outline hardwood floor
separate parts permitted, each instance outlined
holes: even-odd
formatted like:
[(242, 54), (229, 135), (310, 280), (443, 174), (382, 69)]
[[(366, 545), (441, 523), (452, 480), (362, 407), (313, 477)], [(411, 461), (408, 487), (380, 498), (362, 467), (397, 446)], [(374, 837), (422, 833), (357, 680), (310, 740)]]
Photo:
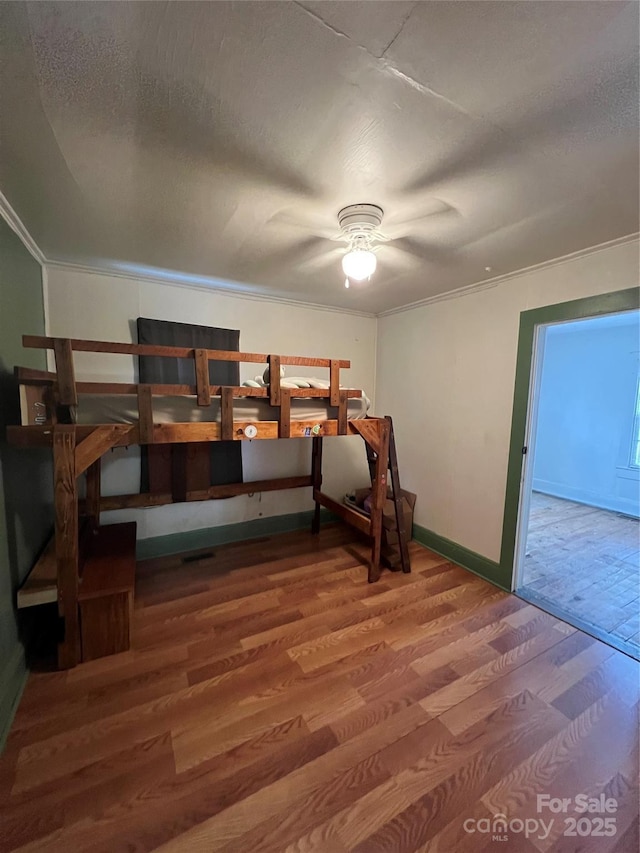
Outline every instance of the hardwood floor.
[(517, 592), (544, 608), (547, 603), (561, 609), (566, 618), (579, 620), (575, 624), (590, 630), (635, 657), (640, 659), (640, 524), (637, 519), (534, 492), (532, 496), (527, 539), (527, 549), (521, 586)]
[[(625, 852), (638, 849), (637, 776), (638, 665), (624, 655), (412, 543), (412, 575), (385, 573), (378, 584), (366, 584), (365, 547), (344, 527), (324, 528), (318, 540), (303, 532), (224, 547), (199, 558), (168, 558), (139, 565), (133, 649), (123, 654), (86, 663), (69, 672), (31, 674), (0, 765), (0, 849), (54, 851), (168, 851), (394, 853), (508, 850), (520, 853)], [(584, 829), (599, 829), (589, 812), (578, 836), (564, 837), (565, 818), (575, 816), (573, 800), (579, 794), (616, 799), (615, 837), (584, 836)], [(572, 799), (567, 813), (537, 812), (538, 794)], [(494, 842), (490, 822), (501, 813), (513, 824), (493, 830), (508, 839)]]

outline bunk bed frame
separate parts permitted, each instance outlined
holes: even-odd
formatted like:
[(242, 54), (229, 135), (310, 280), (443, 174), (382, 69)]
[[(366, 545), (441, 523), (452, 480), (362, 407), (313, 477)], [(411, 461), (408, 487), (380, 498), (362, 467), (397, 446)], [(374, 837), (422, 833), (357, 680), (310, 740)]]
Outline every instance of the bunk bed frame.
[[(311, 531), (319, 533), (321, 505), (372, 539), (368, 577), (370, 583), (380, 578), (384, 504), (387, 497), (387, 474), (390, 464), (394, 491), (399, 490), (395, 445), (389, 451), (393, 433), (391, 418), (348, 419), (347, 399), (362, 396), (362, 391), (340, 388), (340, 371), (350, 367), (350, 361), (342, 360), (216, 350), (30, 336), (23, 336), (24, 347), (52, 350), (55, 356), (55, 373), (17, 367), (15, 371), (20, 387), (23, 425), (7, 427), (8, 442), (20, 447), (53, 447), (53, 461), (58, 611), (63, 622), (57, 660), (61, 668), (73, 667), (80, 659), (78, 604), (82, 570), (82, 517), (90, 529), (98, 530), (101, 511), (231, 497), (260, 491), (312, 487), (315, 506)], [(310, 475), (215, 486), (189, 491), (179, 453), (173, 454), (171, 493), (146, 493), (111, 496), (101, 496), (101, 457), (112, 448), (134, 445), (170, 444), (184, 447), (185, 443), (236, 440), (264, 440), (284, 438), (312, 438)], [(105, 353), (194, 359), (196, 385), (174, 385), (75, 381), (73, 352)], [(372, 508), (368, 517), (321, 492), (323, 436), (356, 435), (364, 440), (372, 474)], [(68, 422), (82, 394), (137, 394), (138, 422), (131, 424), (114, 423), (83, 425)], [(198, 407), (210, 406), (212, 395), (220, 396), (220, 422), (154, 423), (153, 401), (155, 396), (195, 396)], [(264, 388), (210, 385), (208, 363), (213, 360), (267, 364), (271, 382)], [(329, 389), (291, 389), (280, 386), (280, 369), (284, 364), (329, 369)], [(278, 412), (278, 420), (234, 421), (234, 400), (243, 397), (265, 397)], [(336, 417), (319, 421), (291, 419), (291, 397), (320, 397), (336, 410)], [(402, 571), (410, 571), (405, 537), (400, 537)], [(78, 477), (86, 475), (86, 498), (79, 502)], [(400, 509), (396, 501), (396, 521), (400, 531)]]

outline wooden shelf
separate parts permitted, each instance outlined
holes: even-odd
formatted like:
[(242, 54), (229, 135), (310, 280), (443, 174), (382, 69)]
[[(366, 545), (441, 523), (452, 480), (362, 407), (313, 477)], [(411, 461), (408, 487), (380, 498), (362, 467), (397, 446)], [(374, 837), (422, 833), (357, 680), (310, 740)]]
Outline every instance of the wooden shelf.
[(17, 593), (17, 608), (21, 609), (57, 601), (57, 566), (55, 548), (55, 540), (52, 536), (41, 555), (21, 587)]
[(101, 526), (90, 539), (89, 549), (80, 584), (78, 596), (80, 601), (133, 590), (135, 577), (136, 522)]
[(78, 601), (80, 613), (82, 660), (87, 661), (100, 657), (125, 651), (130, 647), (131, 621), (135, 576), (136, 522), (102, 526), (90, 539), (87, 556), (78, 593)]

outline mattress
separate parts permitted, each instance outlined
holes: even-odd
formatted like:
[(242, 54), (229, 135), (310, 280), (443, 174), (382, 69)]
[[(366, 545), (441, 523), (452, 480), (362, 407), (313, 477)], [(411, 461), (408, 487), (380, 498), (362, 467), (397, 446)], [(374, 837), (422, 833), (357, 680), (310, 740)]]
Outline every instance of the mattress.
[[(111, 423), (132, 424), (139, 422), (137, 395), (103, 395), (81, 394), (75, 415), (75, 422), (82, 425)], [(198, 407), (195, 396), (153, 396), (153, 413), (154, 423), (181, 423), (220, 422), (220, 397), (212, 397), (211, 406)], [(322, 421), (337, 418), (337, 408), (329, 405), (328, 401), (320, 398), (291, 398), (291, 421)], [(266, 399), (251, 397), (234, 398), (234, 421), (277, 421), (279, 417), (279, 408), (271, 406)], [(366, 417), (370, 403), (363, 391), (362, 398), (348, 398), (348, 419), (361, 419)]]

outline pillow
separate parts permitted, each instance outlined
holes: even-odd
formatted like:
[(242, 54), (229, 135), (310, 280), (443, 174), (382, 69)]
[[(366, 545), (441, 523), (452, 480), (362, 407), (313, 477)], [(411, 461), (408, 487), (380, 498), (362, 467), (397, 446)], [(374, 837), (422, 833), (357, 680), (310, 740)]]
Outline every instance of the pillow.
[(263, 387), (260, 383), (255, 380), (250, 379), (243, 381), (242, 385), (246, 387), (251, 387), (258, 388)]
[[(265, 384), (269, 384), (269, 373), (270, 369), (271, 368), (267, 367), (264, 372), (262, 376), (262, 378)], [(285, 369), (282, 365), (280, 368), (280, 378), (284, 377), (285, 373)]]

